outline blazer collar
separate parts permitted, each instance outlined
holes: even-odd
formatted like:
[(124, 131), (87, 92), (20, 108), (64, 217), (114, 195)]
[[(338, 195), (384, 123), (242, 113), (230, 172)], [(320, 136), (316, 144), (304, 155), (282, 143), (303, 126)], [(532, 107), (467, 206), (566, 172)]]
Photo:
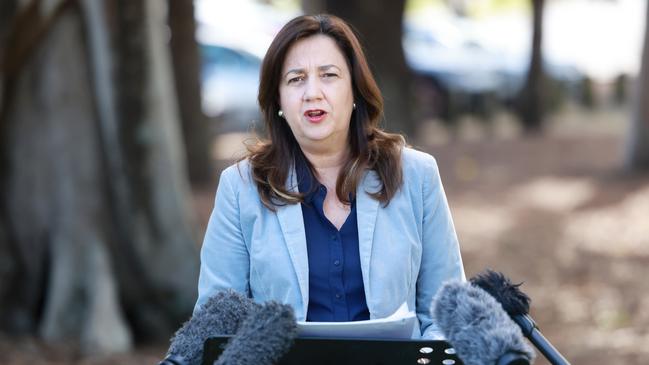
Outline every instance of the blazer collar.
[[(277, 208), (277, 215), (284, 239), (286, 243), (293, 266), (297, 276), (302, 302), (302, 311), (295, 307), (297, 319), (302, 321), (306, 320), (306, 314), (308, 306), (309, 282), (308, 263), (308, 256), (304, 223), (301, 208), (301, 204), (287, 204)], [(295, 170), (295, 166), (292, 166), (287, 181), (287, 189), (294, 192), (298, 192), (298, 184)]]
[(368, 170), (357, 189), (356, 197), (357, 219), (359, 242), (359, 249), (361, 268), (366, 299), (371, 318), (373, 318), (374, 309), (370, 280), (371, 256), (375, 225), (380, 202), (368, 194), (380, 191), (381, 187), (381, 183), (375, 171)]

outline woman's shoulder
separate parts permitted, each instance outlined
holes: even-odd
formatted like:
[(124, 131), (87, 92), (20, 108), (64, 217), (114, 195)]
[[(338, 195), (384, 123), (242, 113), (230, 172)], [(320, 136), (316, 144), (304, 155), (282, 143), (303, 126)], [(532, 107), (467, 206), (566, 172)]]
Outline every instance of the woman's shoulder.
[(436, 159), (431, 155), (425, 152), (417, 150), (413, 148), (409, 147), (403, 147), (401, 156), (404, 174), (411, 174), (413, 173), (420, 174), (423, 172), (429, 173), (438, 169)]
[(402, 161), (403, 181), (406, 186), (415, 189), (423, 189), (424, 192), (428, 191), (432, 186), (436, 186), (440, 180), (440, 172), (436, 160), (431, 154), (408, 147), (404, 147), (402, 151)]
[(226, 182), (230, 184), (235, 186), (240, 185), (245, 185), (249, 184), (252, 180), (251, 175), (251, 167), (250, 163), (248, 159), (244, 159), (232, 164), (223, 170), (220, 178), (219, 183)]

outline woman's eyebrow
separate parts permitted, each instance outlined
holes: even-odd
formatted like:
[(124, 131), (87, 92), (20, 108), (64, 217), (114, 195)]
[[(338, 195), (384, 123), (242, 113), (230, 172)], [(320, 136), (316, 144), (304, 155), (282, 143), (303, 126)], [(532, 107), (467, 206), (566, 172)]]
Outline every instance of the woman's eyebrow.
[(293, 73), (300, 74), (304, 74), (305, 72), (305, 70), (301, 68), (297, 68), (299, 69), (292, 69), (286, 72), (284, 76), (285, 77), (290, 74)]
[(324, 71), (331, 68), (336, 68), (340, 70), (341, 69), (337, 66), (333, 64), (326, 64), (328, 65), (323, 65), (318, 67), (319, 72), (320, 71)]
[[(285, 77), (290, 74), (293, 73), (298, 74), (302, 74), (306, 73), (304, 68), (294, 68), (296, 69), (291, 69), (286, 72), (284, 76)], [(318, 71), (325, 71), (331, 68), (335, 68), (339, 70), (340, 72), (340, 67), (337, 66), (333, 64), (327, 64), (318, 67)]]

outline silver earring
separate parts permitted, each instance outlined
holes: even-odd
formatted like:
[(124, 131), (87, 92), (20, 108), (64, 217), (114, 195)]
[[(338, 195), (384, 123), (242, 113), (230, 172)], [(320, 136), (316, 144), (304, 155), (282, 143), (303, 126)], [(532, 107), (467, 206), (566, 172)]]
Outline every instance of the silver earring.
[(278, 116), (281, 117), (283, 117), (284, 114), (282, 110), (279, 110), (278, 112)]
[(357, 104), (353, 103), (353, 109), (356, 109), (356, 105)]

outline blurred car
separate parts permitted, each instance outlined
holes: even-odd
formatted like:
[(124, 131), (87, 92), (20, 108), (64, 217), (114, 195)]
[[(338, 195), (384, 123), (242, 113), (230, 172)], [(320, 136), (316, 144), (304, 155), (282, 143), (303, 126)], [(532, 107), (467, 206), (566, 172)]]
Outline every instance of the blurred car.
[(216, 44), (199, 44), (202, 61), (201, 75), (202, 97), (202, 110), (208, 117), (218, 119), (220, 131), (242, 131), (247, 130), (261, 119), (259, 108), (257, 102), (257, 97), (261, 59), (249, 52), (233, 47)]
[(251, 0), (233, 1), (194, 0), (196, 24), (196, 38), (202, 53), (202, 104), (204, 113), (215, 120), (213, 124), (221, 131), (246, 131), (262, 120), (257, 103), (257, 95), (261, 60), (275, 35), (284, 24), (296, 14), (290, 10), (277, 8), (269, 4)]
[(419, 99), (418, 104), (427, 109), (422, 112), (428, 116), (437, 116), (449, 120), (461, 111), (475, 112), (502, 89), (504, 81), (500, 74), (496, 57), (477, 44), (466, 41), (461, 35), (447, 30), (442, 37), (429, 28), (406, 23), (404, 27), (403, 47), (407, 63), (415, 75), (416, 94)]
[[(529, 52), (520, 52), (516, 54), (492, 48), (458, 24), (436, 20), (424, 23), (404, 22), (403, 45), (406, 60), (415, 76), (416, 93), (423, 117), (439, 117), (448, 120), (464, 112), (486, 115), (497, 105), (511, 106), (524, 84), (529, 63)], [(560, 93), (577, 98), (581, 92), (585, 77), (573, 65), (553, 61), (547, 54), (544, 59), (544, 71), (549, 81), (549, 85), (554, 96)]]

